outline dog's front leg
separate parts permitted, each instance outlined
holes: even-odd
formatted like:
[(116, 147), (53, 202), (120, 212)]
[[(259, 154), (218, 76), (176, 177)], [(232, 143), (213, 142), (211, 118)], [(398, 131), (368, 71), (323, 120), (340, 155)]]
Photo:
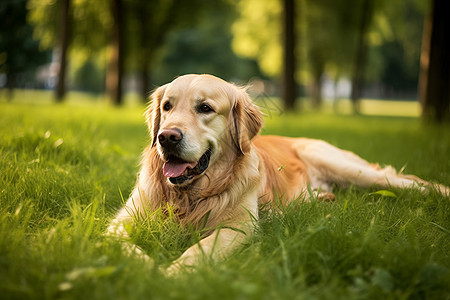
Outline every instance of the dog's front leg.
[(142, 198), (137, 188), (132, 195), (127, 201), (124, 207), (118, 212), (116, 216), (111, 222), (106, 232), (106, 236), (112, 237), (120, 239), (122, 243), (122, 247), (123, 251), (129, 254), (133, 254), (147, 261), (147, 260), (151, 259), (136, 245), (131, 243), (129, 240), (130, 239), (128, 231), (126, 227), (132, 226), (136, 218), (140, 218), (142, 213)]
[(251, 230), (244, 231), (240, 229), (230, 228), (220, 228), (222, 229), (217, 229), (209, 236), (203, 239), (195, 245), (187, 249), (167, 270), (167, 274), (172, 275), (176, 274), (182, 266), (193, 266), (197, 265), (199, 260), (203, 258), (219, 259), (227, 255), (238, 246), (242, 244), (246, 237), (250, 234)]
[(224, 220), (221, 227), (214, 230), (212, 234), (205, 238), (195, 245), (187, 249), (167, 270), (167, 275), (172, 275), (177, 274), (180, 269), (184, 266), (195, 266), (203, 258), (208, 258), (214, 260), (222, 258), (230, 254), (234, 249), (240, 245), (253, 233), (254, 227), (254, 221), (258, 219), (257, 190), (255, 189), (246, 193), (241, 201), (240, 207), (231, 208), (233, 213), (228, 220)]

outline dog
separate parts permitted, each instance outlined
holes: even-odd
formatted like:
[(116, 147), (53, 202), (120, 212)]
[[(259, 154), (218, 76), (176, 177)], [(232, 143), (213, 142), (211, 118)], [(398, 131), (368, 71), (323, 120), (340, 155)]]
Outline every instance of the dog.
[[(141, 167), (135, 188), (125, 205), (118, 213), (108, 228), (108, 235), (128, 237), (126, 225), (147, 216), (161, 207), (173, 206), (175, 215), (181, 224), (207, 228), (211, 229), (199, 243), (188, 248), (168, 269), (169, 274), (176, 272), (183, 266), (195, 266), (203, 256), (218, 258), (225, 256), (242, 243), (251, 233), (258, 215), (258, 205), (269, 203), (279, 198), (284, 203), (303, 196), (312, 189), (319, 200), (330, 201), (334, 199), (332, 191), (333, 186), (344, 187), (351, 185), (367, 188), (371, 186), (403, 188), (417, 188), (425, 193), (431, 188), (435, 188), (445, 195), (450, 195), (449, 188), (442, 185), (429, 183), (413, 175), (398, 174), (395, 169), (389, 166), (383, 168), (376, 164), (369, 163), (352, 152), (341, 150), (321, 140), (257, 135), (263, 125), (262, 113), (251, 100), (245, 89), (211, 75), (184, 75), (156, 89), (151, 96), (152, 100), (145, 114), (152, 142), (144, 149)], [(146, 257), (137, 246), (127, 244), (128, 249)]]

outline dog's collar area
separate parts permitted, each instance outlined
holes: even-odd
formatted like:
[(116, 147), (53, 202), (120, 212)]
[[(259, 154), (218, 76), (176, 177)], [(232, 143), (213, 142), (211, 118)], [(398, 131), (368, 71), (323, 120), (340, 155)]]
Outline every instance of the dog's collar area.
[(208, 168), (211, 154), (211, 149), (208, 149), (201, 157), (195, 165), (191, 163), (186, 162), (177, 157), (169, 157), (168, 161), (164, 164), (163, 169), (163, 173), (169, 180), (173, 184), (181, 184), (186, 182), (201, 174)]

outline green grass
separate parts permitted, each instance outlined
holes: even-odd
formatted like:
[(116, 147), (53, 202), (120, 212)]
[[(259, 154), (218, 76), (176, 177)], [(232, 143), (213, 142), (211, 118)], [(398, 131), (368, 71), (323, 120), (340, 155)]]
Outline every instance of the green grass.
[[(198, 235), (175, 225), (171, 220), (160, 218), (155, 223), (146, 222), (136, 227), (135, 238), (154, 259), (155, 264), (146, 264), (121, 252), (119, 243), (102, 235), (108, 223), (122, 203), (121, 193), (126, 196), (133, 187), (142, 149), (149, 140), (142, 115), (144, 107), (111, 108), (103, 104), (55, 105), (44, 103), (36, 105), (23, 101), (19, 103), (0, 103), (0, 294), (3, 299), (381, 299), (450, 299), (450, 199), (435, 193), (425, 196), (413, 190), (392, 190), (397, 198), (376, 194), (377, 189), (364, 190), (356, 188), (336, 191), (337, 200), (333, 203), (293, 203), (270, 213), (263, 210), (256, 234), (224, 261), (215, 263), (206, 262), (190, 273), (169, 279), (159, 270), (159, 266), (166, 266), (194, 241), (198, 240)], [(321, 114), (279, 115), (274, 113), (267, 117), (263, 133), (321, 138), (353, 151), (370, 160), (384, 162), (427, 179), (450, 185), (450, 128), (425, 125), (415, 118), (348, 116)]]

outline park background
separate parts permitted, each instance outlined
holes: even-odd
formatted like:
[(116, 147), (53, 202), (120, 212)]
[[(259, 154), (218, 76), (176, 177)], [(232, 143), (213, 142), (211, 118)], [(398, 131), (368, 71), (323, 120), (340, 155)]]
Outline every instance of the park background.
[(187, 269), (178, 276), (170, 277), (163, 271), (187, 248), (201, 238), (200, 233), (179, 226), (176, 221), (159, 212), (130, 229), (132, 238), (152, 259), (146, 263), (123, 252), (120, 241), (104, 236), (106, 228), (133, 188), (139, 168), (140, 153), (150, 142), (143, 115), (152, 89), (185, 73), (210, 73), (243, 85), (250, 84), (249, 93), (265, 113), (262, 133), (323, 139), (341, 148), (350, 150), (373, 162), (391, 165), (399, 171), (450, 186), (449, 73), (449, 21), (444, 0), (264, 0), (191, 1), (149, 0), (1, 0), (0, 8), (0, 298), (6, 299), (357, 299), (450, 299), (450, 198), (434, 190), (424, 195), (418, 189), (335, 188), (336, 202), (318, 202), (313, 193), (306, 193), (286, 206), (276, 206), (269, 212), (262, 207), (254, 235), (226, 259), (214, 262), (206, 259), (195, 269)]
[[(359, 112), (383, 111), (380, 107), (361, 107), (359, 100), (364, 98), (415, 101), (420, 100), (421, 105), (408, 106), (405, 112), (417, 116), (422, 112), (427, 118), (441, 120), (449, 117), (449, 42), (445, 35), (449, 28), (448, 20), (443, 13), (442, 0), (385, 1), (363, 0), (318, 1), (298, 0), (221, 0), (217, 1), (123, 0), (100, 1), (66, 0), (4, 0), (0, 6), (0, 84), (3, 99), (12, 99), (14, 89), (37, 89), (54, 90), (55, 101), (64, 101), (67, 91), (82, 91), (99, 97), (106, 95), (110, 102), (119, 105), (132, 93), (135, 100), (145, 102), (152, 89), (186, 73), (209, 73), (239, 84), (252, 84), (254, 95), (282, 97), (285, 110), (301, 109), (305, 103), (310, 107), (319, 108), (325, 103), (350, 100), (350, 111)], [(384, 111), (392, 114), (392, 110), (388, 107)]]

